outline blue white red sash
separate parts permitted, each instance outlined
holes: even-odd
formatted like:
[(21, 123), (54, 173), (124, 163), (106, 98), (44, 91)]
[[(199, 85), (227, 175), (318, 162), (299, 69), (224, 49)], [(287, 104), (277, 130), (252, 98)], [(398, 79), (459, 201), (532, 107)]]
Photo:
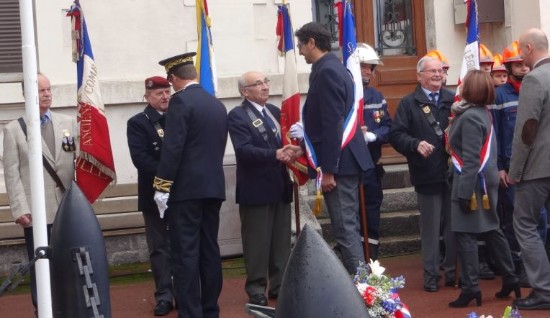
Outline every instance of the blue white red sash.
[[(484, 196), (487, 195), (487, 190), (485, 178), (483, 171), (486, 165), (491, 154), (491, 148), (493, 131), (493, 127), (491, 124), (490, 129), (489, 134), (488, 134), (480, 152), (480, 166), (478, 172), (479, 177), (480, 175), (480, 181)], [(461, 174), (463, 165), (463, 161), (451, 148), (451, 159), (454, 167), (458, 174)]]
[[(317, 215), (321, 212), (321, 187), (323, 175), (322, 170), (320, 166), (318, 166), (318, 160), (313, 146), (305, 131), (306, 123), (304, 120), (304, 142), (306, 150), (307, 159), (309, 164), (316, 172), (316, 199), (313, 210), (314, 214)], [(358, 104), (354, 102), (350, 110), (343, 125), (343, 134), (341, 146), (341, 149), (344, 149), (351, 140), (356, 132), (357, 126), (357, 106)], [(306, 118), (303, 115), (302, 118)]]

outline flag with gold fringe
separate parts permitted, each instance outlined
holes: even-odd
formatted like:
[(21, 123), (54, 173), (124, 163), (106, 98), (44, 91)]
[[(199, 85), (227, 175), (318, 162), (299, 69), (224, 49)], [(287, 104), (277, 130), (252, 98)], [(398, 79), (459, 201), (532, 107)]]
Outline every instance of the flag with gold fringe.
[(91, 204), (95, 202), (107, 186), (116, 179), (116, 175), (109, 133), (109, 129), (100, 90), (98, 71), (95, 63), (86, 23), (79, 1), (75, 0), (66, 16), (71, 17), (72, 25), (73, 53), (73, 60), (77, 65), (77, 103), (79, 131), (79, 154), (76, 160), (76, 182)]

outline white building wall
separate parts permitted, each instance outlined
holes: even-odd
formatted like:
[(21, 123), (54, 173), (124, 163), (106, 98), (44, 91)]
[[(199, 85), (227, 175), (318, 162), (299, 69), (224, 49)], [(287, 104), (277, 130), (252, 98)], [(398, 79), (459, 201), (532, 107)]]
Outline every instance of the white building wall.
[[(101, 82), (101, 86), (107, 114), (119, 183), (132, 183), (136, 181), (136, 171), (131, 163), (126, 143), (126, 120), (143, 109), (143, 81), (146, 77), (165, 74), (158, 61), (164, 58), (189, 51), (195, 51), (197, 43), (195, 0), (162, 0), (150, 1), (128, 0), (81, 0), (87, 23)], [(241, 101), (236, 89), (238, 75), (252, 69), (263, 71), (272, 79), (271, 92), (271, 102), (279, 105), (284, 61), (277, 55), (275, 30), (276, 20), (276, 5), (282, 0), (208, 0), (209, 10), (212, 21), (212, 35), (214, 42), (218, 73), (220, 78), (218, 95), (229, 110)], [(71, 0), (49, 0), (45, 1), (35, 1), (37, 47), (40, 70), (51, 79), (54, 95), (54, 106), (59, 111), (69, 114), (75, 114), (76, 88), (76, 66), (71, 60), (72, 45), (70, 31), (70, 19), (64, 14), (71, 4)], [(550, 15), (550, 0), (505, 0), (505, 21), (501, 23), (485, 23), (480, 25), (480, 40), (496, 53), (500, 51), (529, 27), (540, 27), (550, 35), (550, 20), (543, 18)], [(437, 48), (447, 56), (451, 65), (448, 81), (449, 85), (455, 85), (459, 75), (465, 39), (465, 24), (454, 24), (454, 0), (424, 0), (427, 49)], [(0, 127), (8, 121), (16, 118), (23, 113), (23, 99), (19, 83), (0, 83)], [(290, 0), (292, 18), (295, 29), (312, 20), (311, 0)], [(297, 57), (301, 93), (307, 92), (307, 79), (310, 68), (301, 57)], [(234, 152), (229, 142), (227, 149), (228, 156)]]
[[(126, 121), (144, 108), (143, 95), (145, 78), (156, 75), (165, 76), (164, 68), (157, 64), (159, 60), (188, 51), (197, 51), (197, 35), (195, 0), (163, 0), (149, 1), (127, 0), (81, 0), (97, 66), (109, 125), (118, 183), (136, 183), (137, 173), (131, 163), (126, 140)], [(258, 70), (264, 72), (272, 79), (270, 103), (280, 104), (280, 98), (284, 60), (277, 55), (275, 30), (277, 19), (277, 5), (283, 1), (265, 0), (208, 0), (208, 8), (212, 23), (212, 34), (219, 78), (219, 90), (217, 95), (229, 110), (241, 102), (237, 90), (237, 78), (247, 70)], [(45, 1), (35, 1), (35, 22), (39, 70), (50, 78), (54, 96), (54, 110), (69, 114), (76, 114), (76, 67), (72, 60), (71, 23), (65, 11), (73, 3), (69, 0), (49, 0)], [(0, 83), (0, 128), (7, 122), (20, 116), (24, 111), (20, 83)], [(287, 1), (290, 5), (291, 18), (295, 29), (312, 20), (311, 1)], [(301, 92), (307, 92), (307, 79), (310, 68), (301, 56), (297, 58)], [(234, 154), (230, 140), (227, 149), (227, 155)]]

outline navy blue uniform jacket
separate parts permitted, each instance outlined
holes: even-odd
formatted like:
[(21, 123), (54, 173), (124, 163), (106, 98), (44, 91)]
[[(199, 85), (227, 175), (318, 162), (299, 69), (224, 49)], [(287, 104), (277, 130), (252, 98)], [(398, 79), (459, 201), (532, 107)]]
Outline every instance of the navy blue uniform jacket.
[[(312, 71), (309, 78), (309, 86), (308, 95), (303, 108), (303, 119), (305, 131), (313, 146), (317, 157), (318, 163), (323, 172), (339, 175), (357, 175), (374, 166), (358, 122), (353, 138), (342, 151), (341, 146), (344, 121), (353, 105), (354, 101), (354, 90), (351, 75), (334, 54), (327, 53), (312, 65)], [(310, 177), (312, 172), (310, 168)]]
[[(235, 108), (229, 112), (229, 132), (235, 151), (237, 166), (236, 201), (238, 204), (249, 205), (263, 205), (279, 203), (288, 203), (292, 201), (292, 184), (285, 165), (276, 159), (276, 150), (282, 146), (264, 121), (269, 143), (265, 141), (257, 128), (252, 125), (252, 121), (244, 108), (249, 107), (258, 119), (263, 117), (248, 100), (244, 100), (242, 105)], [(268, 109), (279, 122), (280, 120), (280, 109), (273, 105), (265, 104)]]
[(218, 100), (207, 92), (198, 84), (192, 84), (182, 91), (177, 92), (171, 97), (166, 118), (165, 136), (157, 176), (162, 179), (173, 181), (168, 203), (181, 201), (203, 199), (220, 199), (225, 200), (225, 183), (223, 167), (223, 160), (227, 138), (227, 112), (225, 106)]
[(145, 212), (153, 209), (156, 211), (157, 207), (153, 198), (155, 189), (152, 186), (154, 178), (156, 174), (160, 159), (162, 144), (162, 140), (154, 127), (154, 123), (158, 122), (164, 129), (164, 119), (159, 112), (148, 104), (142, 113), (137, 114), (128, 120), (127, 125), (127, 137), (129, 149), (132, 161), (138, 172), (138, 209)]

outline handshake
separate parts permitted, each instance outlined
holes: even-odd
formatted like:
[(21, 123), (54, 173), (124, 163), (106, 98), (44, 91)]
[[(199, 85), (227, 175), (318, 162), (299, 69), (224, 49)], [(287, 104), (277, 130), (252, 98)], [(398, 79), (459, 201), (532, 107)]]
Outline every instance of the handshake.
[(276, 150), (276, 159), (286, 164), (288, 164), (292, 163), (298, 158), (303, 155), (303, 151), (300, 146), (288, 144), (281, 148)]

